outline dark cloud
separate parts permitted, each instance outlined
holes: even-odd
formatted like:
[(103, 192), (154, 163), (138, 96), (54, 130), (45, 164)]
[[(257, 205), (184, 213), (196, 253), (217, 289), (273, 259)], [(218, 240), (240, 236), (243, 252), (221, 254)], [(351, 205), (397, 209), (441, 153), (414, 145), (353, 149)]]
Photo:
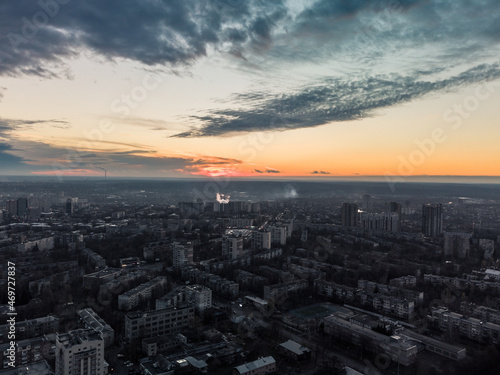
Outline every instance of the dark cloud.
[(257, 173), (264, 173), (262, 170), (255, 169), (253, 170)]
[(0, 143), (0, 162), (2, 174), (23, 171), (28, 171), (29, 166), (26, 162), (31, 161), (21, 157), (17, 156), (11, 153), (13, 151), (20, 151), (15, 149), (11, 145), (4, 143)]
[(262, 70), (282, 70), (287, 66), (293, 67), (297, 63), (323, 63), (332, 62), (345, 64), (345, 70), (362, 72), (375, 68), (386, 68), (392, 65), (397, 66), (398, 71), (403, 72), (402, 67), (411, 68), (416, 65), (435, 67), (451, 67), (469, 63), (477, 63), (498, 54), (498, 44), (500, 37), (500, 2), (493, 0), (486, 0), (481, 4), (464, 0), (451, 0), (438, 2), (426, 0), (393, 1), (389, 0), (357, 1), (341, 1), (319, 0), (307, 7), (292, 19), (286, 18), (283, 23), (287, 33), (273, 35), (272, 47), (268, 52), (266, 57), (247, 55), (247, 60), (241, 62), (250, 67), (258, 67)]
[(240, 2), (228, 6), (227, 1), (215, 0), (208, 1), (188, 0), (179, 1), (133, 0), (99, 0), (71, 1), (64, 5), (51, 0), (42, 1), (20, 0), (0, 3), (0, 74), (9, 75), (29, 74), (47, 77), (64, 74), (68, 75), (64, 63), (69, 58), (77, 57), (83, 50), (90, 50), (109, 59), (122, 58), (138, 61), (147, 65), (167, 64), (174, 65), (188, 65), (207, 54), (207, 47), (225, 48), (229, 42), (229, 49), (238, 49), (248, 40), (268, 45), (271, 40), (272, 22), (284, 16), (286, 11), (280, 1), (267, 4)]
[(311, 174), (329, 175), (330, 175), (330, 172), (326, 171), (318, 171), (314, 170), (316, 171), (311, 172)]
[(281, 173), (281, 172), (275, 169), (272, 169), (268, 168), (264, 171), (267, 173), (273, 174), (277, 174)]
[(315, 84), (300, 88), (293, 93), (272, 97), (266, 92), (235, 95), (234, 102), (247, 102), (247, 108), (219, 110), (205, 116), (195, 117), (203, 123), (202, 127), (178, 134), (173, 137), (195, 137), (229, 135), (246, 132), (284, 130), (314, 127), (332, 122), (350, 121), (374, 116), (376, 110), (415, 100), (431, 93), (452, 91), (469, 85), (492, 81), (500, 78), (500, 63), (480, 65), (448, 78), (433, 80), (424, 80), (421, 74), (415, 73), (407, 76), (393, 75), (380, 75), (355, 81), (337, 78), (326, 78)]
[(64, 120), (53, 119), (45, 120), (32, 120), (12, 119), (0, 118), (0, 134), (17, 129), (22, 128), (31, 127), (34, 125), (49, 125), (53, 127), (67, 129), (71, 127), (70, 123)]
[[(21, 173), (65, 173), (71, 171), (82, 171), (105, 167), (108, 172), (122, 175), (128, 172), (149, 176), (165, 173), (177, 173), (181, 171), (187, 174), (202, 174), (205, 168), (222, 168), (241, 164), (242, 160), (213, 156), (158, 156), (156, 150), (146, 149), (138, 145), (133, 145), (138, 148), (123, 151), (110, 149), (106, 150), (77, 150), (53, 146), (40, 142), (27, 141), (12, 138), (9, 142), (13, 144), (0, 143), (0, 163), (3, 172), (10, 171), (15, 174)], [(23, 157), (18, 156), (20, 153)]]
[(318, 0), (310, 7), (305, 9), (297, 18), (303, 22), (315, 20), (330, 19), (349, 17), (353, 17), (361, 11), (368, 9), (380, 11), (386, 10), (397, 11), (406, 10), (420, 3), (427, 3), (429, 0), (400, 0), (396, 1), (384, 0), (344, 0), (340, 1), (322, 0)]

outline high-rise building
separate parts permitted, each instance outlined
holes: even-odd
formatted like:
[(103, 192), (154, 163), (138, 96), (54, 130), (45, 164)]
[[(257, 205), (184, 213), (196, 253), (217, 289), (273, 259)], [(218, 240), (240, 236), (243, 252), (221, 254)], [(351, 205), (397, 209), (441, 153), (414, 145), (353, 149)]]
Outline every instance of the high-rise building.
[(186, 263), (186, 253), (185, 249), (182, 245), (178, 244), (174, 244), (173, 249), (173, 266), (176, 267), (180, 267)]
[(107, 374), (107, 364), (104, 358), (104, 341), (99, 333), (91, 329), (80, 329), (61, 334), (57, 334), (56, 339), (56, 352), (55, 375), (102, 375)]
[(422, 233), (428, 237), (432, 237), (441, 234), (443, 231), (443, 213), (442, 204), (424, 204), (422, 207)]
[(272, 225), (268, 228), (271, 232), (271, 243), (275, 243), (277, 244), (284, 245), (286, 244), (287, 234), (287, 227), (283, 225)]
[(17, 215), (17, 201), (15, 200), (7, 200), (6, 203), (6, 209), (9, 216), (13, 215)]
[(17, 200), (16, 213), (18, 217), (21, 217), (27, 215), (28, 211), (28, 199), (26, 198), (18, 198)]
[(385, 205), (385, 212), (390, 213), (398, 213), (400, 216), (401, 214), (401, 204), (396, 202), (386, 202)]
[(74, 210), (74, 208), (73, 203), (71, 198), (68, 198), (66, 202), (66, 213), (69, 214), (73, 214)]
[(342, 226), (353, 227), (359, 226), (358, 225), (358, 220), (359, 216), (358, 209), (358, 205), (354, 203), (343, 203), (342, 206), (341, 210), (342, 218)]
[(252, 232), (251, 245), (252, 249), (270, 249), (271, 247), (271, 232), (267, 231), (254, 230)]
[(78, 202), (78, 198), (68, 198), (66, 202), (65, 209), (66, 213), (69, 214), (73, 214), (75, 210), (76, 209), (77, 209)]
[(243, 249), (243, 239), (242, 235), (232, 234), (222, 236), (222, 255), (224, 258), (235, 259), (242, 255)]
[(401, 222), (402, 206), (400, 203), (394, 202), (386, 202), (385, 205), (385, 212), (390, 214), (394, 214), (394, 213), (398, 215), (397, 224), (397, 230), (394, 230), (399, 232), (401, 229)]

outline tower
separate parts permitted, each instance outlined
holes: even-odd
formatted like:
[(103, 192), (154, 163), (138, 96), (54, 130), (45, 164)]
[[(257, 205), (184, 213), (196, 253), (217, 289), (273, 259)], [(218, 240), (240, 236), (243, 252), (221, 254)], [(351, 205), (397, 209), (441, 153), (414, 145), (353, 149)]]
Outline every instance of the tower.
[(342, 218), (342, 226), (353, 227), (359, 226), (358, 225), (358, 216), (359, 218), (358, 209), (358, 205), (353, 203), (343, 203), (342, 206), (341, 210)]
[(28, 199), (26, 198), (18, 198), (17, 201), (16, 213), (18, 217), (21, 217), (27, 215), (28, 209)]
[(442, 204), (424, 204), (422, 207), (422, 233), (428, 237), (432, 237), (441, 234), (443, 231), (443, 215)]

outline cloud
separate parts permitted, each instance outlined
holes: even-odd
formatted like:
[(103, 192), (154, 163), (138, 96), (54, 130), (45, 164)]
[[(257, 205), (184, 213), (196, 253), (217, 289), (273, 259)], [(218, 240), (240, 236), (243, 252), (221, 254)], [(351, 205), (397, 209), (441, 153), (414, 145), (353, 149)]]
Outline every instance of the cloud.
[(282, 173), (281, 172), (275, 169), (268, 168), (264, 171), (267, 173), (276, 174)]
[(272, 174), (277, 174), (281, 173), (281, 172), (275, 169), (270, 168), (266, 168), (266, 170), (264, 170), (254, 169), (254, 172), (261, 174), (265, 173)]
[(0, 116), (0, 134), (6, 132), (14, 130), (20, 128), (32, 127), (32, 125), (49, 125), (53, 127), (66, 129), (71, 128), (71, 124), (64, 120), (55, 119), (43, 120), (44, 119), (36, 120), (10, 119), (1, 118)]
[[(88, 51), (110, 60), (125, 59), (139, 62), (148, 66), (189, 66), (212, 51), (222, 56), (229, 56), (242, 64), (259, 71), (263, 69), (262, 62), (267, 62), (265, 68), (283, 69), (283, 65), (299, 61), (316, 62), (346, 59), (359, 67), (359, 62), (371, 65), (382, 62), (385, 56), (404, 58), (406, 50), (413, 49), (418, 52), (417, 61), (430, 63), (434, 59), (455, 65), (458, 57), (462, 62), (493, 54), (492, 47), (498, 43), (500, 36), (500, 3), (496, 0), (473, 2), (466, 0), (431, 1), (425, 0), (398, 0), (342, 1), (320, 0), (309, 2), (218, 0), (199, 1), (195, 0), (171, 1), (141, 0), (100, 0), (70, 1), (63, 5), (55, 0), (29, 1), (31, 0), (2, 1), (0, 10), (0, 75), (15, 76), (27, 74), (49, 78), (59, 76), (71, 77), (68, 62)], [(421, 53), (428, 47), (436, 49), (431, 54)]]
[(3, 2), (0, 6), (0, 60), (0, 74), (14, 76), (24, 74), (36, 75), (48, 78), (69, 74), (64, 62), (76, 57), (83, 51), (89, 50), (111, 60), (119, 58), (137, 61), (149, 66), (160, 65), (189, 65), (206, 54), (209, 47), (231, 50), (238, 50), (246, 40), (254, 51), (269, 46), (274, 21), (284, 17), (286, 10), (280, 1), (267, 4), (239, 2), (229, 5), (227, 1), (216, 0), (208, 1), (188, 0), (167, 2), (152, 0), (99, 0), (71, 1), (61, 5), (55, 1), (21, 1)]
[(314, 127), (333, 122), (345, 122), (375, 116), (376, 110), (389, 107), (419, 99), (430, 93), (443, 93), (459, 89), (469, 85), (492, 81), (500, 78), (500, 63), (479, 65), (450, 77), (432, 80), (427, 79), (428, 72), (417, 71), (405, 76), (395, 74), (370, 76), (357, 80), (327, 77), (308, 85), (299, 87), (293, 92), (272, 97), (267, 91), (239, 94), (234, 96), (233, 101), (237, 103), (246, 102), (246, 108), (237, 109), (231, 108), (214, 111), (206, 115), (193, 117), (201, 122), (203, 126), (172, 136), (181, 138), (232, 135), (249, 132), (287, 130)]
[(106, 168), (109, 175), (128, 175), (132, 173), (139, 176), (178, 175), (217, 175), (230, 174), (237, 175), (242, 161), (237, 159), (205, 155), (159, 155), (157, 150), (146, 149), (140, 145), (130, 145), (137, 147), (126, 150), (117, 150), (113, 149), (103, 150), (75, 150), (54, 146), (44, 143), (13, 138), (8, 141), (12, 144), (0, 143), (0, 163), (2, 167), (2, 172), (11, 171), (18, 175), (19, 171), (24, 174), (35, 173), (39, 174), (72, 175), (80, 171), (95, 172), (101, 168)]
[(325, 175), (330, 175), (330, 172), (326, 171), (318, 171), (314, 170), (316, 171), (310, 172), (310, 174), (314, 174), (318, 175), (316, 174)]

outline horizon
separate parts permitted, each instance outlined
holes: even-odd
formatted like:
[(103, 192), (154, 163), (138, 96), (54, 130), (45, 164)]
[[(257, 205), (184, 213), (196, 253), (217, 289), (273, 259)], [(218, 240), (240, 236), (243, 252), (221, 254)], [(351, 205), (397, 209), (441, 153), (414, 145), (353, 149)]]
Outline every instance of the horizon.
[(397, 176), (315, 176), (311, 177), (307, 176), (267, 176), (263, 177), (245, 176), (200, 176), (164, 177), (146, 176), (142, 177), (124, 176), (101, 176), (95, 175), (91, 176), (81, 175), (64, 176), (52, 175), (36, 175), (0, 175), (0, 182), (16, 182), (24, 180), (39, 180), (62, 183), (72, 181), (121, 181), (133, 180), (136, 181), (196, 181), (200, 182), (221, 181), (228, 184), (232, 181), (273, 182), (286, 182), (290, 181), (303, 182), (346, 182), (369, 183), (379, 183), (391, 186), (398, 184), (475, 184), (500, 185), (500, 176), (453, 176), (449, 175), (435, 176), (424, 175), (416, 176), (404, 176), (404, 178)]

